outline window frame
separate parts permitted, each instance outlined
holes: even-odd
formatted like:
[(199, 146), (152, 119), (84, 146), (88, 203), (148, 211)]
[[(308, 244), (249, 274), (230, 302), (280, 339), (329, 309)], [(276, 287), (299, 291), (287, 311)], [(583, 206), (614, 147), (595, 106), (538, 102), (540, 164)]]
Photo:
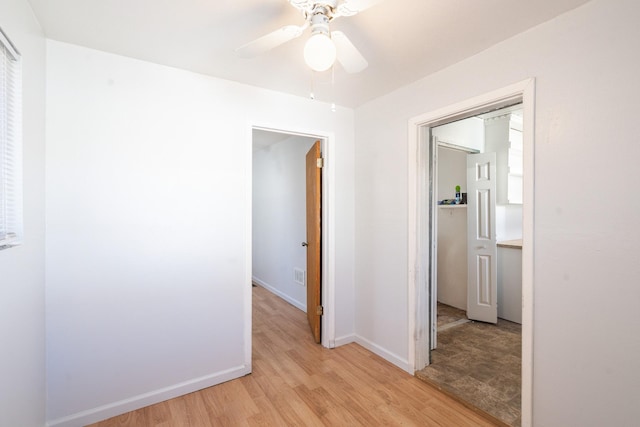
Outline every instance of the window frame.
[(0, 250), (21, 244), (23, 235), (22, 198), (22, 58), (19, 52), (4, 31), (0, 27)]

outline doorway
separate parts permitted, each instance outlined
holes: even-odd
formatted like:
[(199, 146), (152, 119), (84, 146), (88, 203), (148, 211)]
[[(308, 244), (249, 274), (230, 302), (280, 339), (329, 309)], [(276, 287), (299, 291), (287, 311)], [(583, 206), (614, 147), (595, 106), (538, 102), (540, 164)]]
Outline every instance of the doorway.
[[(299, 309), (307, 312), (307, 268), (306, 254), (307, 250), (305, 191), (305, 155), (316, 141), (320, 141), (321, 151), (325, 159), (331, 156), (331, 144), (329, 136), (257, 127), (251, 127), (251, 208), (250, 222), (251, 248), (249, 272), (250, 282), (265, 288)], [(323, 244), (321, 251), (322, 300), (323, 312), (320, 322), (323, 346), (330, 347), (333, 340), (333, 279), (332, 246)], [(329, 183), (332, 170), (324, 166), (320, 171), (322, 198), (322, 242), (332, 238), (332, 210), (327, 208), (333, 196)]]
[[(433, 212), (433, 219), (431, 263), (434, 270), (431, 295), (436, 301), (464, 311), (469, 319), (495, 324), (499, 318), (521, 324), (521, 307), (520, 260), (513, 261), (519, 252), (512, 253), (506, 249), (521, 249), (523, 204), (522, 199), (522, 104), (515, 105), (431, 128), (432, 155), (430, 161), (435, 196), (429, 209)], [(437, 346), (437, 328), (432, 335), (431, 350)], [(437, 306), (432, 304), (436, 313)]]
[(521, 358), (521, 250), (514, 247), (522, 237), (522, 122), (521, 105), (517, 104), (487, 113), (431, 128), (433, 149), (430, 164), (433, 174), (436, 205), (431, 207), (434, 214), (432, 264), (435, 271), (431, 294), (436, 324), (432, 338), (429, 366), (416, 372), (416, 376), (511, 426), (520, 426)]
[(431, 262), (435, 243), (434, 214), (437, 204), (433, 173), (430, 164), (434, 147), (430, 140), (431, 129), (437, 126), (475, 116), (519, 103), (523, 103), (523, 187), (522, 238), (523, 242), (522, 257), (522, 323), (521, 418), (523, 426), (530, 426), (532, 421), (532, 361), (533, 341), (532, 337), (533, 303), (533, 178), (534, 79), (530, 79), (411, 119), (409, 123), (409, 273), (409, 300), (410, 324), (409, 347), (410, 362), (416, 372), (430, 363), (430, 350), (435, 343), (437, 323), (436, 318), (435, 278), (436, 266)]

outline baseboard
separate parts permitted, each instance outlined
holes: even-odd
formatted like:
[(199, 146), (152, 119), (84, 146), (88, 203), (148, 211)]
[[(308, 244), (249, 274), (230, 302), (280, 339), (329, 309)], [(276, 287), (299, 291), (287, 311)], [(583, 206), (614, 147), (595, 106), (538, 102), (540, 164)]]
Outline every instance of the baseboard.
[(345, 336), (336, 338), (335, 341), (335, 347), (337, 347), (355, 342), (356, 342), (356, 337), (354, 334), (350, 334)]
[(370, 351), (379, 356), (398, 367), (409, 373), (413, 376), (413, 370), (408, 361), (393, 353), (387, 350), (359, 335), (355, 335), (355, 342)]
[(237, 367), (173, 385), (126, 399), (77, 413), (75, 414), (47, 422), (47, 427), (75, 427), (90, 424), (132, 411), (157, 403), (177, 397), (241, 377), (251, 372), (251, 366), (242, 365)]
[(256, 277), (252, 275), (252, 281), (256, 284), (268, 290), (287, 302), (306, 313), (306, 304), (296, 300), (287, 295), (270, 285)]

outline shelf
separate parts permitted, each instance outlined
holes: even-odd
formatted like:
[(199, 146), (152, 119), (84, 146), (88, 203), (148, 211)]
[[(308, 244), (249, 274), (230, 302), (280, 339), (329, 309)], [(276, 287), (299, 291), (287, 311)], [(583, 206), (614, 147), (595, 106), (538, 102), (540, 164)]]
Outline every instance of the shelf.
[(439, 208), (456, 209), (463, 208), (467, 208), (467, 204), (461, 204), (455, 205), (455, 204), (453, 205), (438, 205)]
[(497, 242), (497, 246), (499, 247), (517, 249), (522, 249), (522, 239), (513, 239), (515, 240), (510, 240)]

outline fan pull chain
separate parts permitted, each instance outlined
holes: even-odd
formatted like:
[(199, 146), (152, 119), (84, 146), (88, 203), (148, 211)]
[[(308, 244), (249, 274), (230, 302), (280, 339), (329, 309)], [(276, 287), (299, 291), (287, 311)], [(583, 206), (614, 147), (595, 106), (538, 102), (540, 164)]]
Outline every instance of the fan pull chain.
[[(331, 66), (330, 92), (331, 105), (330, 108), (331, 112), (336, 112), (335, 93), (335, 66)], [(317, 80), (316, 82), (316, 72), (311, 71), (310, 80), (310, 88), (309, 97), (312, 101), (316, 99), (315, 92)]]
[(310, 99), (313, 100), (315, 99), (314, 88), (314, 71), (311, 71), (310, 86)]
[(331, 70), (331, 98), (332, 102), (331, 105), (331, 111), (334, 112), (336, 111), (335, 96), (335, 65), (332, 65)]

